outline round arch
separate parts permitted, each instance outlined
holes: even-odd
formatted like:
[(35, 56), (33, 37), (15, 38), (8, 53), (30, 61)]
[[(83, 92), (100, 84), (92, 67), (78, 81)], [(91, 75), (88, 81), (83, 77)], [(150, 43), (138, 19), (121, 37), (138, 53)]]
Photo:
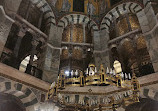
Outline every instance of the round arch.
[(96, 22), (88, 17), (88, 16), (81, 14), (70, 14), (63, 16), (58, 22), (58, 24), (57, 22), (58, 27), (63, 27), (64, 28), (71, 23), (76, 24), (85, 24), (85, 25), (89, 23), (91, 28), (93, 28), (93, 30), (99, 30), (99, 28)]
[(53, 11), (49, 5), (46, 0), (30, 0), (33, 4), (39, 8), (44, 14), (44, 20), (45, 18), (47, 20), (47, 24), (56, 24), (56, 22), (55, 15)]
[(38, 100), (36, 96), (30, 88), (20, 83), (9, 80), (2, 77), (0, 77), (0, 92), (10, 94), (15, 96), (20, 99), (24, 106), (25, 106), (26, 110), (26, 111), (33, 110), (34, 110), (34, 106), (38, 103)]
[(111, 24), (113, 21), (113, 17), (115, 18), (119, 18), (120, 16), (125, 14), (128, 13), (133, 13), (135, 14), (141, 11), (143, 8), (141, 5), (136, 2), (127, 2), (120, 4), (113, 8), (106, 14), (105, 15), (102, 20), (100, 25), (100, 29), (102, 30), (106, 30), (109, 34), (109, 28)]

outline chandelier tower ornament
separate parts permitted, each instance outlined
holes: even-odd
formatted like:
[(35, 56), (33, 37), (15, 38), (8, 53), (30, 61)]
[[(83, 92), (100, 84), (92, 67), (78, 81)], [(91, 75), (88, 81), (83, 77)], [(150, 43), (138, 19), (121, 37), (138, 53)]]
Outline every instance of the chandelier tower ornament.
[[(75, 109), (80, 110), (87, 110), (93, 111), (98, 110), (102, 111), (103, 110), (107, 110), (111, 109), (115, 111), (120, 107), (124, 105), (126, 106), (133, 103), (138, 102), (139, 102), (139, 99), (140, 85), (135, 74), (136, 73), (128, 74), (122, 72), (118, 73), (117, 73), (112, 69), (107, 68), (107, 70), (102, 66), (104, 65), (100, 65), (100, 69), (98, 71), (94, 64), (92, 64), (91, 63), (83, 75), (83, 72), (78, 72), (78, 74), (73, 76), (70, 76), (66, 75), (64, 70), (61, 71), (59, 75), (56, 83), (52, 83), (52, 84), (48, 92), (47, 99), (51, 99), (52, 100), (59, 105), (61, 109), (66, 110), (71, 110)], [(119, 92), (116, 92), (116, 94), (106, 94), (106, 92), (102, 92), (102, 93), (96, 88), (105, 88), (107, 87), (116, 87), (121, 90), (124, 90), (123, 93)], [(83, 89), (87, 88), (87, 92), (85, 93), (77, 89), (85, 90)], [(77, 90), (72, 90), (75, 89)]]

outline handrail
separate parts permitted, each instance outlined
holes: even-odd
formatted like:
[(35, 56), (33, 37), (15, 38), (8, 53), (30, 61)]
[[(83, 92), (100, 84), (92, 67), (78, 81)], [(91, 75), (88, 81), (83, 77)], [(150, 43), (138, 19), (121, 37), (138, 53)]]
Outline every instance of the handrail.
[(138, 29), (131, 31), (121, 36), (115, 38), (111, 40), (109, 40), (108, 44), (110, 44), (121, 39), (125, 38), (130, 35), (134, 33), (136, 33), (140, 31), (141, 31), (141, 29)]

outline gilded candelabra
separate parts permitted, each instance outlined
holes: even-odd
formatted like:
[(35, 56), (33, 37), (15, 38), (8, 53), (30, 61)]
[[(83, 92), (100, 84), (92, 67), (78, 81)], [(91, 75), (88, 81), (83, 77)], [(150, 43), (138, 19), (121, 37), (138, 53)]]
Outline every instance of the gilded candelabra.
[[(82, 71), (71, 71), (67, 72), (63, 70), (61, 70), (56, 83), (52, 83), (52, 84), (48, 92), (48, 94), (47, 99), (51, 99), (55, 102), (65, 110), (75, 110), (73, 109), (80, 110), (100, 110), (98, 111), (113, 109), (111, 110), (116, 111), (116, 109), (122, 106), (126, 106), (135, 102), (139, 102), (139, 97), (140, 85), (135, 74), (128, 74), (107, 68), (105, 72), (105, 70), (102, 64), (98, 72), (97, 69), (94, 64), (90, 64), (84, 74)], [(129, 90), (132, 92), (130, 95), (126, 96), (126, 95), (121, 99), (117, 100), (112, 96), (108, 97), (107, 101), (105, 103), (105, 100), (96, 100), (98, 101), (91, 99), (88, 100), (84, 99), (80, 99), (77, 101), (71, 96), (67, 96), (67, 97), (59, 93), (64, 89), (72, 87), (87, 87), (85, 86), (98, 87), (100, 86), (105, 87), (109, 85), (110, 85), (120, 88), (124, 89)], [(90, 88), (88, 93), (92, 93), (93, 92)], [(78, 93), (74, 91), (73, 93), (75, 94), (79, 94)]]

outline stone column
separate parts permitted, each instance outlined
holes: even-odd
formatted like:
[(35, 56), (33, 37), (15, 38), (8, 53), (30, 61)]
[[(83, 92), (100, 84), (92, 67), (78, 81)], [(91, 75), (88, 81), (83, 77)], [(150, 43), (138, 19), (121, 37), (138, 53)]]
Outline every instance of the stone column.
[(100, 50), (101, 52), (101, 46), (100, 35), (99, 31), (95, 31), (93, 32), (93, 36), (94, 44), (93, 42), (94, 46), (94, 52), (93, 53), (96, 67), (97, 67), (98, 70), (100, 66), (102, 60)]
[(71, 23), (70, 30), (70, 42), (73, 42), (73, 23)]
[(115, 30), (116, 36), (116, 37), (119, 36), (119, 33), (116, 20), (116, 17), (113, 17), (113, 26)]
[(128, 28), (129, 31), (132, 31), (132, 29), (129, 19), (129, 15), (127, 14), (125, 14), (126, 20), (127, 20)]
[(158, 64), (158, 24), (157, 19), (151, 6), (150, 2), (147, 2), (147, 0), (143, 0), (145, 5), (145, 8), (141, 11), (138, 13), (137, 14), (137, 15), (141, 28), (146, 41), (147, 46), (147, 50), (148, 49), (152, 64), (154, 68), (154, 71), (157, 72), (158, 72), (158, 66), (157, 68)]
[(86, 33), (85, 30), (86, 32), (85, 27), (87, 25), (83, 24), (83, 43), (87, 42), (86, 41)]
[(40, 30), (41, 26), (43, 17), (43, 13), (41, 12), (38, 24), (38, 27)]
[(110, 67), (110, 61), (109, 57), (110, 57), (108, 46), (108, 42), (109, 38), (108, 33), (104, 30), (100, 31), (94, 31), (94, 57), (96, 66), (99, 70), (100, 65), (103, 64), (105, 69), (105, 67)]
[(46, 52), (44, 64), (43, 71), (43, 76), (42, 78), (43, 80), (48, 82), (51, 83), (57, 80), (58, 75), (59, 71), (60, 60), (61, 44), (63, 29), (62, 27), (58, 27), (53, 25), (51, 25), (49, 30), (50, 30), (48, 35), (49, 37), (49, 38), (46, 48)]
[(21, 29), (20, 27), (20, 29), (17, 35), (18, 35), (18, 38), (13, 52), (14, 52), (15, 57), (18, 57), (18, 53), (20, 48), (22, 38), (25, 36), (26, 30), (23, 26)]
[(108, 46), (109, 36), (108, 32), (104, 31), (106, 30), (101, 30), (103, 31), (100, 31), (100, 39), (101, 43), (102, 55), (101, 53), (102, 57), (102, 63), (104, 66), (105, 67), (110, 67), (110, 51)]
[(32, 4), (30, 0), (29, 2), (26, 12), (27, 10), (25, 18), (27, 21), (29, 16), (31, 5)]

